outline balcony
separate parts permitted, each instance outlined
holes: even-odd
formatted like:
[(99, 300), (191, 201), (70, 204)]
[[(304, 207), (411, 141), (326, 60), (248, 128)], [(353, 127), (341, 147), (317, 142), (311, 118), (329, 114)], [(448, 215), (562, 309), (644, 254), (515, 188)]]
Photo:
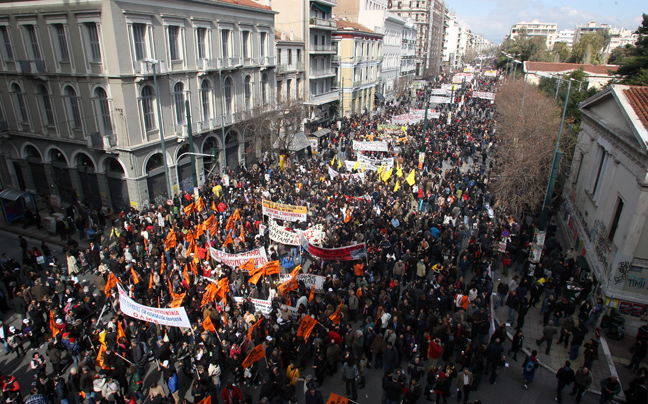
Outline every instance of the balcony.
[(246, 57), (244, 58), (243, 59), (243, 65), (246, 66), (253, 66), (258, 64), (256, 60), (256, 59), (250, 57)]
[(218, 68), (223, 69), (230, 69), (240, 67), (242, 62), (240, 57), (223, 57), (218, 59)]
[(26, 74), (31, 73), (41, 73), (46, 72), (46, 66), (44, 61), (39, 59), (40, 60), (29, 61), (31, 60), (21, 60), (20, 62), (21, 72)]
[(335, 53), (337, 52), (334, 45), (311, 45), (310, 48), (310, 52), (313, 53), (315, 52), (320, 53)]
[(282, 64), (277, 66), (277, 73), (286, 73), (291, 72), (302, 71), (304, 70), (304, 66), (303, 62), (297, 62), (299, 63), (286, 64)]
[(331, 90), (331, 91), (318, 94), (310, 94), (309, 99), (309, 104), (319, 105), (339, 100), (339, 95), (337, 90)]
[(309, 21), (309, 25), (314, 28), (323, 29), (329, 29), (333, 30), (337, 29), (336, 23), (331, 19), (324, 19), (315, 17), (311, 17)]
[[(152, 63), (146, 62), (142, 60), (135, 60), (133, 66), (134, 73), (139, 74), (153, 74), (153, 68), (154, 64)], [(156, 74), (167, 74), (167, 69), (165, 61), (159, 61), (159, 63), (155, 64)]]
[(275, 58), (276, 57), (272, 57), (266, 56), (260, 58), (260, 64), (264, 66), (272, 66), (276, 65)]
[(353, 87), (357, 87), (362, 86), (363, 82), (362, 80), (358, 80), (353, 82)]
[(336, 74), (335, 70), (331, 69), (311, 69), (310, 73), (309, 74), (310, 78), (318, 78), (322, 77), (333, 76)]
[(108, 151), (117, 146), (117, 136), (112, 133), (102, 135), (98, 132), (92, 132), (87, 138), (88, 143), (88, 147), (100, 150)]

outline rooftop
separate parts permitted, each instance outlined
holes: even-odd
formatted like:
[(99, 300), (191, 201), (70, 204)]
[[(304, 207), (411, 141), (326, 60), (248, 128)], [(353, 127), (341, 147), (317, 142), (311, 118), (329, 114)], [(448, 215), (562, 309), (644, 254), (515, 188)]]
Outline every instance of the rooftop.
[(375, 34), (374, 31), (361, 24), (345, 19), (335, 19), (337, 26), (338, 30), (351, 30), (368, 33)]
[(267, 6), (260, 4), (253, 0), (214, 0), (219, 2), (228, 3), (244, 6), (258, 8), (262, 9), (271, 10), (271, 8)]
[(582, 68), (586, 73), (601, 75), (607, 75), (611, 72), (616, 72), (619, 66), (615, 65), (595, 65), (587, 64), (565, 63), (538, 62), (524, 61), (525, 71), (561, 72), (568, 72)]
[(643, 124), (644, 128), (648, 129), (648, 86), (635, 86), (627, 88), (623, 91), (634, 111), (641, 122)]

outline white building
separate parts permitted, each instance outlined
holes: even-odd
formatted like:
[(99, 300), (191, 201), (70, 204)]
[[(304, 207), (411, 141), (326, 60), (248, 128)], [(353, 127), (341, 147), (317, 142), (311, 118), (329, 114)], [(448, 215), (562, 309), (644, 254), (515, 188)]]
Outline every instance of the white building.
[(401, 60), (400, 71), (400, 78), (408, 82), (414, 78), (416, 74), (416, 40), (417, 36), (416, 25), (409, 19), (403, 27), (402, 36)]
[(602, 296), (614, 306), (621, 308), (622, 312), (639, 316), (646, 313), (646, 304), (648, 297), (648, 222), (646, 214), (648, 210), (648, 112), (645, 107), (648, 103), (648, 87), (635, 87), (612, 85), (579, 105), (583, 119), (569, 174), (564, 189), (565, 202), (559, 218), (570, 247), (574, 247), (578, 254), (584, 256)]
[(293, 33), (288, 34), (275, 30), (276, 64), (276, 88), (277, 102), (283, 102), (290, 103), (295, 100), (303, 100), (305, 96), (304, 81), (305, 83), (305, 68), (304, 64), (305, 50), (304, 42), (300, 39), (295, 37)]
[[(5, 187), (32, 191), (56, 205), (69, 203), (76, 198), (87, 198), (93, 208), (110, 207), (117, 212), (134, 207), (139, 209), (149, 203), (162, 204), (169, 196), (167, 190), (188, 189), (225, 164), (235, 168), (242, 161), (255, 159), (261, 147), (257, 140), (235, 129), (245, 111), (271, 103), (274, 97), (274, 11), (251, 0), (196, 2), (172, 0), (155, 1), (109, 0), (78, 2), (37, 0), (0, 3), (0, 31), (3, 35), (0, 88), (0, 121), (4, 121), (6, 130), (0, 145), (0, 173)], [(186, 153), (190, 150), (206, 154), (216, 153), (216, 158), (199, 156), (193, 168)], [(190, 145), (189, 128), (194, 138)], [(187, 113), (193, 123), (189, 127)]]
[(539, 84), (540, 79), (544, 77), (563, 76), (567, 75), (578, 69), (582, 69), (584, 73), (584, 77), (589, 86), (595, 88), (601, 88), (606, 85), (610, 80), (615, 78), (615, 73), (618, 69), (619, 65), (598, 65), (571, 63), (536, 62), (528, 61), (523, 62), (523, 71), (530, 84)]
[(538, 36), (545, 37), (546, 41), (547, 49), (551, 50), (558, 37), (557, 28), (557, 23), (546, 23), (535, 19), (530, 22), (523, 21), (512, 26), (510, 31), (509, 38), (513, 40), (517, 38), (521, 31), (526, 31), (527, 37), (536, 37)]
[(445, 16), (446, 28), (444, 33), (443, 52), (443, 64), (452, 71), (462, 66), (468, 45), (469, 30), (462, 26), (458, 21), (456, 11), (452, 10), (446, 9), (446, 18)]
[(604, 54), (609, 54), (615, 49), (619, 47), (623, 47), (627, 45), (633, 45), (637, 42), (639, 38), (635, 31), (623, 28), (619, 28), (613, 27), (608, 32), (610, 36), (610, 42), (608, 45), (603, 51)]
[(560, 42), (564, 43), (570, 48), (572, 47), (574, 40), (575, 30), (571, 29), (564, 29), (559, 31), (555, 42)]

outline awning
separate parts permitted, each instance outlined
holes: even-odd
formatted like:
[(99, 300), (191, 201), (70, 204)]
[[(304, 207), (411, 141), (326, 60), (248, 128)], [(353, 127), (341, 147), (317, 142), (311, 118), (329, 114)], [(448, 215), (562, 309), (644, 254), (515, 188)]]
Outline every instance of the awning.
[(385, 98), (383, 94), (378, 92), (375, 93), (375, 97), (376, 97), (381, 101), (385, 101)]
[(330, 129), (325, 129), (327, 128), (316, 131), (310, 135), (319, 138), (326, 136), (330, 133)]
[(318, 3), (313, 2), (311, 4), (326, 14), (330, 14), (331, 12), (331, 7), (318, 4)]
[(0, 198), (8, 200), (15, 201), (27, 193), (28, 195), (29, 193), (27, 192), (18, 190), (10, 189), (6, 189), (0, 192)]
[(299, 151), (304, 149), (311, 145), (310, 141), (308, 139), (302, 131), (298, 133), (293, 135), (288, 135), (288, 138), (284, 135), (280, 136), (274, 144), (274, 149), (286, 148), (291, 151)]

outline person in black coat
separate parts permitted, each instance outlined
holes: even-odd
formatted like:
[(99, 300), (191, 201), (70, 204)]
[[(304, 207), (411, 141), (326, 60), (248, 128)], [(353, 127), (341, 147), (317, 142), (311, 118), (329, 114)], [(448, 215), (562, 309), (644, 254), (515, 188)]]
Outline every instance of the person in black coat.
[(309, 386), (308, 390), (305, 394), (305, 404), (323, 404), (324, 402), (323, 397), (321, 392), (317, 390), (315, 384), (311, 382)]

